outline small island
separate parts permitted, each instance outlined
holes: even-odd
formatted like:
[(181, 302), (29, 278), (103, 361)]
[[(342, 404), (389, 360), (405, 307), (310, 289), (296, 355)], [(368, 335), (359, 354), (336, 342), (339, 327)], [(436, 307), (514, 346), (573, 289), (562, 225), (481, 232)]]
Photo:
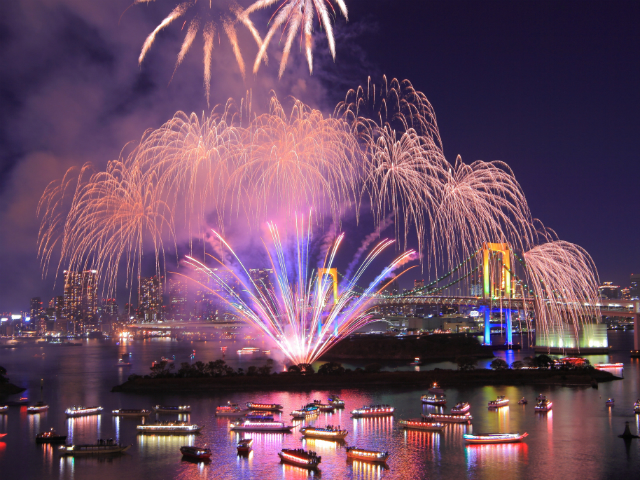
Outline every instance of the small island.
[(8, 378), (6, 376), (7, 371), (4, 367), (0, 366), (0, 397), (12, 395), (20, 393), (26, 390), (25, 388), (22, 388), (10, 383)]

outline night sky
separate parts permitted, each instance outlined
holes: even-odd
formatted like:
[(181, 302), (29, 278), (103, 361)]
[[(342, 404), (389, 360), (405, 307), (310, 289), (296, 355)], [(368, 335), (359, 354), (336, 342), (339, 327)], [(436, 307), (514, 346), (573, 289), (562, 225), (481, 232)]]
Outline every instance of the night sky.
[[(303, 57), (295, 46), (283, 79), (276, 80), (281, 48), (276, 39), (269, 48), (270, 64), (243, 82), (224, 37), (215, 47), (212, 80), (212, 104), (224, 103), (229, 96), (240, 100), (251, 87), (255, 110), (265, 109), (268, 90), (275, 89), (280, 99), (291, 94), (329, 114), (348, 89), (366, 83), (369, 74), (378, 84), (383, 75), (411, 80), (415, 88), (425, 93), (435, 109), (446, 155), (451, 163), (459, 153), (465, 162), (499, 160), (510, 164), (527, 197), (532, 213), (565, 240), (584, 246), (596, 262), (601, 280), (628, 286), (630, 272), (640, 272), (639, 223), (640, 170), (638, 136), (640, 117), (640, 1), (347, 0), (349, 21), (338, 15), (335, 22), (337, 53), (335, 64), (329, 54), (325, 37), (316, 25), (314, 75), (310, 76)], [(147, 128), (156, 128), (178, 111), (208, 111), (202, 85), (202, 44), (199, 38), (169, 84), (183, 34), (178, 23), (161, 33), (141, 69), (136, 62), (144, 39), (175, 5), (175, 0), (161, 0), (127, 9), (132, 0), (13, 0), (0, 4), (0, 289), (0, 311), (27, 310), (29, 297), (40, 296), (46, 301), (61, 292), (60, 281), (54, 291), (52, 274), (42, 281), (37, 255), (37, 203), (47, 183), (60, 177), (69, 166), (91, 162), (99, 169), (118, 156), (127, 142), (137, 141)], [(246, 30), (239, 33), (246, 64), (251, 65), (257, 49)], [(264, 36), (269, 11), (252, 18)], [(252, 1), (238, 0), (245, 7)]]

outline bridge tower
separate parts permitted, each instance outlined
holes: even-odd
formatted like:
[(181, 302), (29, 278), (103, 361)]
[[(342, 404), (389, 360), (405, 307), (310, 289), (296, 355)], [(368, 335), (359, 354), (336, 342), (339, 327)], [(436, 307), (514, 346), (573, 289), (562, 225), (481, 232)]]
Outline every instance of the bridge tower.
[[(333, 290), (334, 306), (338, 301), (338, 277), (337, 268), (318, 268), (318, 280), (322, 281), (326, 275), (327, 276), (331, 277)], [(320, 323), (318, 326), (318, 333), (320, 333), (322, 326)], [(337, 324), (334, 327), (334, 333), (337, 334)]]
[[(509, 245), (505, 243), (483, 243), (483, 297), (486, 303), (485, 314), (485, 345), (491, 345), (490, 328), (491, 308), (492, 300), (499, 299), (511, 300), (512, 286), (510, 259), (511, 261)], [(512, 321), (510, 308), (504, 309), (506, 322), (507, 344), (512, 346)], [(491, 260), (497, 253), (499, 264), (497, 269), (492, 270)]]

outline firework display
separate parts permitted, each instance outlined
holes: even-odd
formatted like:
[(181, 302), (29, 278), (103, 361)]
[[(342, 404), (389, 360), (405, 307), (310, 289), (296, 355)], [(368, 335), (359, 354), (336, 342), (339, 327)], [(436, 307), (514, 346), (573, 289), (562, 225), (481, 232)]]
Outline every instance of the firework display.
[[(502, 162), (449, 163), (444, 156), (435, 114), (426, 97), (408, 82), (384, 79), (381, 88), (372, 84), (350, 91), (329, 117), (295, 99), (289, 111), (273, 95), (267, 113), (254, 114), (250, 94), (237, 105), (232, 101), (203, 116), (179, 112), (159, 129), (147, 131), (137, 146), (124, 158), (110, 162), (105, 172), (91, 173), (90, 166), (72, 170), (48, 187), (40, 202), (39, 254), (46, 272), (58, 246), (61, 252), (58, 269), (94, 269), (107, 289), (115, 289), (119, 271), (125, 270), (128, 281), (139, 276), (143, 252), (152, 252), (159, 273), (164, 271), (165, 250), (174, 251), (178, 242), (202, 237), (215, 227), (215, 240), (233, 254), (233, 272), (250, 297), (239, 296), (203, 262), (191, 255), (188, 263), (205, 273), (226, 292), (224, 298), (242, 318), (266, 333), (291, 360), (307, 364), (337, 341), (369, 321), (369, 310), (384, 278), (412, 257), (414, 252), (403, 252), (376, 280), (356, 295), (354, 290), (364, 270), (391, 242), (385, 239), (375, 246), (358, 269), (357, 262), (366, 249), (364, 244), (350, 264), (335, 300), (327, 300), (329, 286), (316, 278), (309, 252), (312, 226), (327, 218), (339, 229), (343, 219), (372, 214), (378, 234), (392, 222), (400, 250), (416, 239), (422, 267), (453, 271), (467, 268), (465, 259), (474, 258), (485, 243), (505, 244), (511, 260), (489, 270), (498, 281), (510, 264), (524, 271), (513, 288), (513, 296), (533, 300), (541, 331), (599, 318), (596, 268), (588, 254), (578, 246), (560, 241), (531, 216), (526, 198), (511, 169)], [(225, 224), (244, 221), (248, 230), (268, 222), (268, 257), (276, 275), (275, 289), (267, 294), (253, 285), (239, 257), (223, 239)], [(291, 244), (286, 248), (273, 220), (277, 218), (297, 219)], [(334, 256), (344, 236), (335, 234), (321, 268), (334, 268)], [(299, 212), (311, 212), (304, 223)], [(367, 236), (366, 247), (374, 241)]]

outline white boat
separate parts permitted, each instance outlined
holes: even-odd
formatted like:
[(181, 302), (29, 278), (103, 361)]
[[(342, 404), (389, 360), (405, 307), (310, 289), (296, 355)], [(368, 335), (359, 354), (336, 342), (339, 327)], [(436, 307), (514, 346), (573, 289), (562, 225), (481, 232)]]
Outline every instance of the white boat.
[(545, 399), (538, 402), (534, 408), (536, 412), (547, 412), (551, 410), (553, 405), (552, 402), (545, 398)]
[(464, 414), (470, 411), (470, 404), (466, 402), (461, 402), (452, 407), (451, 410), (451, 414)]
[(332, 396), (328, 400), (329, 405), (333, 406), (336, 408), (344, 408), (345, 404), (344, 400), (343, 400), (336, 396)]
[(606, 406), (613, 407), (615, 404), (615, 400), (612, 398), (610, 398), (605, 402)]
[(279, 404), (266, 404), (251, 402), (247, 402), (246, 405), (248, 409), (252, 410), (275, 411), (279, 411), (283, 409), (283, 406)]
[(116, 409), (112, 411), (112, 416), (133, 416), (137, 417), (142, 416), (148, 416), (151, 414), (151, 410), (145, 409)]
[(349, 431), (340, 429), (340, 427), (337, 428), (330, 425), (325, 427), (304, 427), (300, 429), (300, 433), (302, 433), (304, 437), (308, 437), (319, 438), (327, 440), (344, 440)]
[(4, 413), (8, 411), (8, 405), (0, 405), (0, 413)]
[(318, 465), (321, 461), (321, 457), (316, 455), (315, 451), (306, 451), (302, 449), (284, 449), (278, 454), (282, 462), (309, 469), (316, 469)]
[(540, 394), (536, 397), (536, 401), (539, 402), (547, 399), (546, 395)]
[(479, 434), (475, 435), (471, 434), (463, 434), (463, 438), (467, 443), (474, 444), (492, 444), (515, 443), (521, 442), (528, 435), (526, 432), (522, 434), (516, 433), (495, 433)]
[(103, 409), (101, 406), (86, 407), (82, 406), (74, 406), (65, 410), (66, 415), (69, 417), (76, 417), (90, 415), (100, 415)]
[(233, 404), (230, 402), (228, 402), (227, 405), (220, 405), (216, 407), (215, 416), (241, 416), (245, 415), (248, 411), (243, 409), (237, 404)]
[(634, 404), (634, 411), (636, 414), (640, 414), (640, 399), (638, 399)]
[(509, 398), (508, 400), (505, 396), (498, 396), (496, 400), (489, 401), (488, 404), (488, 408), (492, 409), (501, 407), (508, 406), (509, 402)]
[(199, 433), (203, 427), (193, 424), (189, 424), (186, 422), (158, 422), (154, 424), (137, 425), (136, 429), (139, 434), (170, 434), (168, 435), (177, 434), (177, 435), (184, 434), (192, 434)]
[(447, 402), (446, 397), (445, 395), (430, 394), (432, 395), (422, 395), (421, 398), (422, 403), (425, 404), (440, 406), (444, 406)]
[(358, 447), (346, 447), (347, 455), (347, 459), (353, 459), (366, 462), (375, 463), (385, 463), (390, 455), (389, 452), (376, 451), (357, 448)]
[(61, 455), (66, 456), (89, 455), (96, 455), (115, 454), (125, 452), (132, 445), (124, 445), (115, 443), (111, 438), (107, 440), (98, 440), (97, 444), (64, 445), (59, 447)]
[(152, 409), (157, 413), (190, 413), (192, 408), (188, 405), (176, 406), (167, 406), (157, 405)]
[(406, 429), (411, 429), (433, 431), (441, 431), (444, 429), (445, 425), (439, 422), (431, 422), (424, 419), (415, 419), (413, 420), (400, 420), (399, 423), (400, 427)]
[(245, 420), (231, 423), (229, 428), (233, 431), (263, 432), (275, 432), (290, 433), (293, 427), (294, 426), (288, 426), (281, 422), (274, 421), (272, 422), (266, 422)]
[(394, 414), (394, 407), (387, 405), (373, 405), (369, 406), (365, 406), (359, 409), (353, 410), (351, 413), (352, 417), (368, 417), (385, 416), (389, 416)]
[(453, 423), (469, 423), (474, 418), (468, 413), (455, 415), (453, 414), (437, 414), (432, 413), (428, 414), (423, 414), (422, 417), (428, 421), (434, 422)]
[(33, 414), (40, 413), (48, 411), (50, 405), (46, 405), (42, 403), (44, 402), (39, 402), (35, 405), (27, 407), (27, 413)]
[(428, 393), (433, 394), (440, 395), (444, 395), (444, 391), (443, 389), (439, 387), (437, 383), (433, 383), (431, 387), (428, 389)]

